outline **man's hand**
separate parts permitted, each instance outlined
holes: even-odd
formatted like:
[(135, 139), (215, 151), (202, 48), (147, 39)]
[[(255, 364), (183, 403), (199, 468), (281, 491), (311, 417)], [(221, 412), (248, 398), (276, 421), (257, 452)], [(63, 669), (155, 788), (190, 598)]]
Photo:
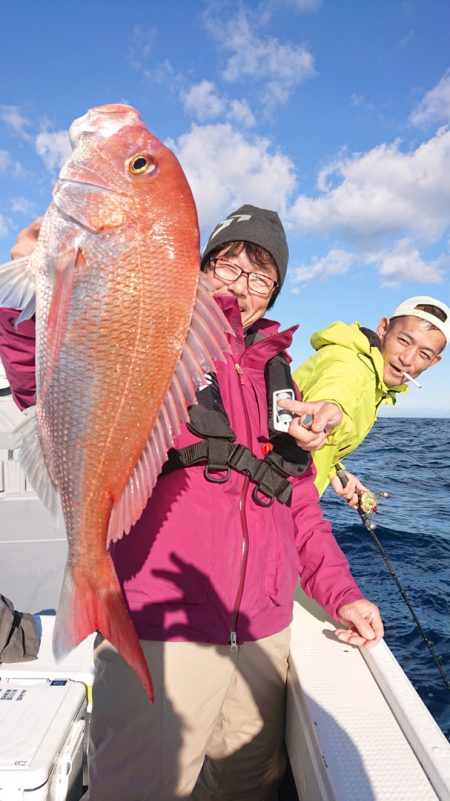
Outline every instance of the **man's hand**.
[(365, 599), (361, 599), (342, 606), (338, 611), (339, 621), (349, 627), (345, 629), (336, 629), (336, 635), (339, 640), (357, 646), (362, 646), (368, 648), (372, 648), (380, 641), (384, 634), (384, 629), (380, 614), (377, 606)]
[(370, 490), (359, 481), (358, 477), (346, 470), (345, 474), (349, 480), (344, 488), (341, 481), (341, 480), (338, 476), (334, 476), (331, 480), (331, 484), (337, 495), (345, 500), (350, 507), (356, 510), (358, 507), (358, 503), (359, 497), (358, 493), (363, 492), (370, 492)]
[(41, 216), (36, 218), (25, 228), (19, 232), (16, 242), (11, 250), (11, 258), (15, 259), (31, 255), (36, 246), (42, 222), (43, 217)]
[[(278, 405), (291, 411), (294, 415), (287, 432), (296, 440), (298, 446), (307, 451), (317, 450), (323, 445), (328, 434), (341, 423), (343, 414), (339, 406), (325, 401), (307, 402), (284, 399), (279, 401)], [(306, 427), (301, 424), (306, 414), (312, 416), (312, 422)]]

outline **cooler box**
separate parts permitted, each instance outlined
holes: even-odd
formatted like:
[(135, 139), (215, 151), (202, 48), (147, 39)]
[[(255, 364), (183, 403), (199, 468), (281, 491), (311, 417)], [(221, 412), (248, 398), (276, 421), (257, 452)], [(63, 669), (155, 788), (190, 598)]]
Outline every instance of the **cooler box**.
[(45, 679), (4, 678), (0, 676), (0, 801), (78, 801), (82, 794), (83, 775), (82, 771), (86, 704), (86, 688), (83, 683), (62, 679)]

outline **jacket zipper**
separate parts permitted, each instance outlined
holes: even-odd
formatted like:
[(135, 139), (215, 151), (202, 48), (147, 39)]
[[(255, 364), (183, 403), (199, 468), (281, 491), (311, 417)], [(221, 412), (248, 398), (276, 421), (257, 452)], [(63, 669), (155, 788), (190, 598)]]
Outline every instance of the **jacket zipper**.
[[(245, 508), (247, 494), (250, 481), (249, 477), (245, 476), (241, 492), (239, 505), (243, 537), (241, 555), (239, 584), (233, 608), (231, 621), (230, 642), (230, 647), (232, 651), (237, 651), (238, 646), (237, 635), (237, 623), (244, 587), (248, 556), (248, 545), (249, 541), (248, 530)], [(239, 384), (245, 420), (247, 437), (247, 446), (251, 448), (251, 431), (249, 418), (243, 390), (243, 371), (239, 363), (235, 363), (235, 368), (239, 376)]]

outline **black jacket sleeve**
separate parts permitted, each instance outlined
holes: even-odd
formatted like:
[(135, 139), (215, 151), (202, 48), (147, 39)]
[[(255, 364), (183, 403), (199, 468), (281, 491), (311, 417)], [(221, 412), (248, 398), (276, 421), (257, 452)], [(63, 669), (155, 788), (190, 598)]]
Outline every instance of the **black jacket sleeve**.
[(7, 663), (19, 661), (27, 661), (36, 658), (39, 647), (39, 638), (35, 619), (32, 614), (17, 612), (10, 600), (0, 594), (0, 663)]

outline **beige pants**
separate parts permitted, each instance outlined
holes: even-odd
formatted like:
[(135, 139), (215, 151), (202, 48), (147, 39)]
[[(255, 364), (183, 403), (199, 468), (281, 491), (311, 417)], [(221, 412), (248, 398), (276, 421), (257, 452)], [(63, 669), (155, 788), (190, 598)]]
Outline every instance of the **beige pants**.
[(108, 642), (100, 640), (95, 655), (97, 672), (94, 685), (89, 768), (89, 790), (83, 801), (171, 801), (175, 799), (243, 801), (270, 801), (274, 799), (285, 768), (284, 744), (285, 688), (289, 647), (289, 628), (280, 633), (253, 643), (244, 644), (234, 653), (229, 647), (188, 643), (141, 642), (150, 667), (155, 687), (155, 703), (151, 705), (134, 673)]

